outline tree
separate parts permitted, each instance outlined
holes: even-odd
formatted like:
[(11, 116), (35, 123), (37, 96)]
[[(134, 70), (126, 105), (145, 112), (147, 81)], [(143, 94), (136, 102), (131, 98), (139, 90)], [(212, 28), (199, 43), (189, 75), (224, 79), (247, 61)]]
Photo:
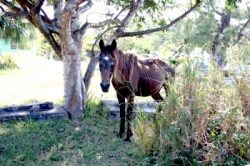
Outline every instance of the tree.
[[(110, 40), (115, 38), (137, 36), (151, 33), (166, 30), (182, 19), (198, 7), (201, 2), (200, 0), (196, 0), (192, 6), (188, 10), (178, 17), (168, 23), (163, 24), (159, 27), (148, 30), (143, 30), (135, 32), (127, 32), (125, 31), (133, 17), (140, 12), (142, 13), (147, 7), (149, 12), (153, 15), (156, 13), (159, 6), (157, 2), (153, 0), (146, 1), (142, 0), (123, 1), (121, 0), (110, 0), (108, 4), (116, 4), (120, 10), (117, 15), (97, 24), (92, 24), (86, 21), (82, 26), (79, 20), (80, 15), (84, 14), (91, 8), (93, 4), (92, 0), (68, 0), (62, 1), (58, 0), (52, 1), (55, 11), (54, 19), (49, 18), (43, 8), (46, 0), (29, 1), (31, 0), (13, 0), (9, 1), (5, 0), (0, 0), (0, 1), (13, 15), (22, 16), (32, 24), (36, 28), (37, 28), (48, 42), (56, 54), (63, 60), (64, 68), (64, 105), (71, 118), (76, 118), (83, 113), (86, 99), (86, 85), (88, 86), (93, 71), (93, 67), (95, 67), (97, 56), (93, 56), (83, 81), (82, 79), (81, 66), (81, 57), (83, 37), (87, 29), (91, 27), (95, 28), (100, 27), (104, 28), (103, 25), (107, 27), (106, 31), (113, 30), (113, 35), (109, 37)], [(165, 0), (163, 0), (158, 3), (167, 7)], [(125, 17), (121, 17), (121, 13), (125, 13), (126, 11)], [(100, 36), (105, 33), (104, 31)]]
[[(184, 19), (181, 23), (177, 24), (174, 29), (170, 29), (168, 32), (160, 34), (165, 38), (163, 45), (162, 43), (163, 48), (175, 50), (181, 54), (185, 55), (193, 51), (194, 48), (201, 48), (203, 52), (206, 52), (210, 54), (210, 58), (214, 61), (217, 66), (221, 68), (226, 64), (227, 56), (227, 51), (231, 46), (238, 45), (242, 45), (242, 39), (246, 38), (246, 31), (248, 27), (250, 21), (249, 12), (249, 7), (243, 3), (239, 4), (242, 8), (237, 8), (232, 6), (228, 6), (224, 4), (218, 4), (218, 1), (208, 1), (202, 3), (201, 7), (195, 11), (193, 17), (189, 17)], [(177, 55), (174, 50), (174, 55)], [(177, 49), (177, 45), (180, 45)], [(187, 42), (180, 42), (185, 41)]]
[(14, 15), (18, 15), (22, 16), (37, 28), (42, 34), (49, 43), (57, 55), (63, 60), (64, 66), (64, 87), (65, 101), (64, 105), (70, 116), (72, 118), (80, 117), (78, 116), (83, 113), (86, 97), (85, 86), (82, 80), (81, 67), (81, 49), (83, 36), (86, 30), (87, 26), (80, 26), (79, 19), (78, 19), (80, 15), (88, 10), (92, 5), (92, 1), (85, 0), (79, 1), (75, 0), (65, 1), (65, 4), (59, 14), (57, 13), (57, 17), (52, 20), (48, 17), (46, 13), (42, 8), (44, 4), (45, 0), (32, 1), (24, 0), (11, 1), (1, 0), (0, 2), (6, 6)]

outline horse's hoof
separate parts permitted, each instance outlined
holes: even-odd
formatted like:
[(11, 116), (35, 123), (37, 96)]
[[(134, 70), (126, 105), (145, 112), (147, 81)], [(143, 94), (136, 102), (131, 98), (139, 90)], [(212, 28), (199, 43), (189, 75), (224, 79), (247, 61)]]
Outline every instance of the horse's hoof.
[(126, 137), (124, 141), (127, 142), (131, 142), (131, 140), (128, 136), (127, 139)]

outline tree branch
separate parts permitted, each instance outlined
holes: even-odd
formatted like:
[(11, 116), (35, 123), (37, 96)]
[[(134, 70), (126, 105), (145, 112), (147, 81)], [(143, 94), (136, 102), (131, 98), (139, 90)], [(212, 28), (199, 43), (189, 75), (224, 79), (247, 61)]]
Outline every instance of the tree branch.
[(21, 13), (14, 13), (6, 11), (5, 10), (1, 5), (0, 8), (4, 14), (1, 16), (6, 16), (15, 17), (28, 15), (29, 14), (21, 11)]
[(78, 12), (79, 15), (81, 15), (81, 14), (86, 12), (88, 10), (93, 6), (93, 4), (92, 0), (88, 0), (88, 3), (81, 7), (79, 7)]
[(114, 19), (118, 19), (118, 18), (121, 14), (123, 12), (131, 6), (128, 6), (130, 5), (126, 6), (123, 8), (121, 10), (114, 18)]
[(30, 12), (31, 12), (31, 11), (34, 7), (35, 6), (28, 1), (26, 0), (17, 0), (17, 1), (22, 8), (27, 11), (27, 7), (28, 8)]
[[(59, 34), (59, 30), (55, 28), (56, 27), (52, 25), (52, 21), (48, 18), (45, 18), (48, 16), (42, 16), (38, 13), (35, 13), (31, 14), (34, 7), (34, 5), (29, 3), (28, 1), (21, 0), (17, 0), (18, 4), (22, 7), (20, 8), (16, 6), (12, 3), (8, 1), (4, 0), (0, 0), (0, 2), (10, 9), (11, 11), (17, 15), (24, 15), (26, 19), (36, 27), (39, 29), (39, 30), (47, 40), (51, 46), (52, 48), (58, 56), (58, 57), (62, 59), (60, 46), (59, 45), (51, 33), (53, 32), (54, 33)], [(41, 2), (40, 0), (38, 5), (37, 3), (38, 10), (41, 10), (41, 7), (44, 1), (45, 0), (41, 0)]]
[(37, 0), (37, 4), (36, 2), (34, 9), (33, 7), (33, 12), (34, 10), (35, 14), (39, 14), (43, 5), (45, 0), (39, 0), (38, 2)]
[(57, 26), (53, 26), (50, 24), (46, 24), (47, 29), (52, 33), (59, 35), (60, 35), (60, 28), (56, 27)]
[(152, 29), (142, 31), (132, 32), (125, 32), (119, 35), (119, 37), (127, 37), (136, 36), (143, 35), (156, 32), (166, 30), (173, 26), (175, 24), (179, 21), (181, 20), (194, 10), (199, 6), (202, 1), (196, 1), (196, 4), (193, 6), (187, 11), (175, 19), (170, 23), (164, 26)]
[(95, 41), (93, 45), (92, 44), (91, 55), (92, 57), (96, 56), (94, 52), (94, 49), (97, 43), (103, 36), (103, 35), (112, 29), (118, 27), (116, 26), (114, 27), (109, 27), (100, 34), (98, 36)]
[(250, 22), (250, 16), (249, 14), (248, 20), (246, 22), (241, 28), (238, 34), (237, 39), (234, 44), (237, 44), (241, 39), (243, 35), (243, 32), (247, 26)]
[(43, 35), (47, 40), (51, 46), (52, 48), (61, 60), (62, 59), (63, 59), (61, 52), (61, 50), (60, 46), (51, 33), (50, 28), (47, 26), (45, 24), (39, 15), (36, 15), (34, 21), (37, 27)]
[(136, 2), (133, 0), (131, 2), (131, 6), (129, 11), (125, 18), (122, 21), (121, 25), (117, 28), (115, 38), (121, 37), (124, 32), (125, 28), (126, 28), (133, 17), (141, 5), (143, 4), (144, 0), (139, 0)]
[[(0, 2), (10, 9), (10, 10), (14, 12), (13, 14), (18, 15), (28, 15), (28, 13), (27, 12), (23, 12), (22, 9), (21, 9), (18, 7), (17, 7), (13, 4), (5, 0), (0, 0)], [(3, 11), (5, 10), (1, 7), (1, 8)]]
[(79, 32), (81, 35), (84, 35), (86, 31), (89, 26), (89, 23), (86, 22), (80, 29)]
[(222, 16), (222, 13), (215, 9), (214, 5), (212, 4), (214, 3), (210, 3), (210, 7), (211, 6), (213, 11), (217, 14), (221, 16)]

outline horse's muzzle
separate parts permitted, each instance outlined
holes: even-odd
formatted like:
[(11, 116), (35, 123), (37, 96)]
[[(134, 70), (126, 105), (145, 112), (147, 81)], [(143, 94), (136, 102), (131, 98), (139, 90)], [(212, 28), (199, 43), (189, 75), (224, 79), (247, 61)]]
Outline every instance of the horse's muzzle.
[(100, 83), (101, 88), (103, 92), (108, 92), (109, 90), (110, 84), (108, 83)]

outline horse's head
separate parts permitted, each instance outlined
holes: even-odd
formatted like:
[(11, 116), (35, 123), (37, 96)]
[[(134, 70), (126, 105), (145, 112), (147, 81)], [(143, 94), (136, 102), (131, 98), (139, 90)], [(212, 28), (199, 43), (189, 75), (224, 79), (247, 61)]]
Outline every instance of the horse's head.
[(108, 92), (110, 85), (110, 80), (112, 75), (114, 71), (115, 63), (114, 51), (116, 48), (116, 42), (114, 39), (111, 45), (109, 45), (105, 46), (105, 45), (102, 39), (101, 39), (99, 43), (100, 50), (99, 61), (99, 67), (101, 74), (101, 81), (100, 85), (101, 87), (103, 92)]

